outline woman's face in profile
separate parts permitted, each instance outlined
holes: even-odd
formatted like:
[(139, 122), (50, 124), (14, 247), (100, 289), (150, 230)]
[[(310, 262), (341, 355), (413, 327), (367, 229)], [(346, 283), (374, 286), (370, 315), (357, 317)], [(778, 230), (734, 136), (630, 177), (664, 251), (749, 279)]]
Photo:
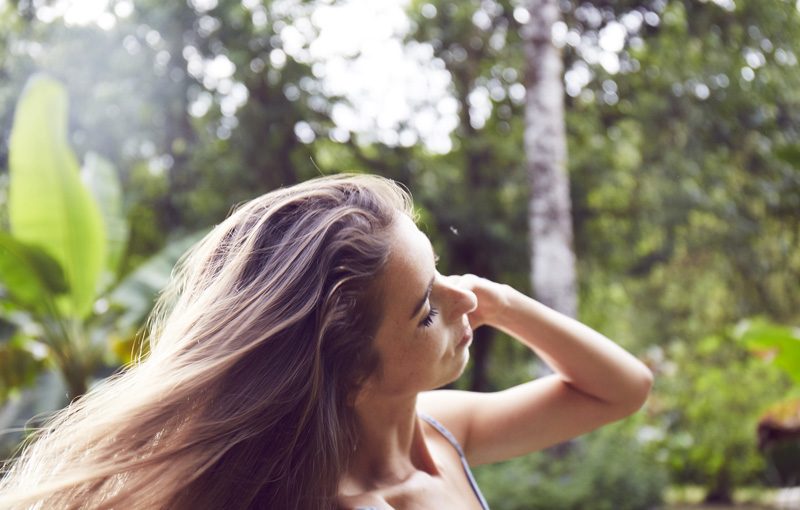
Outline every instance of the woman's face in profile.
[(399, 214), (390, 229), (391, 249), (382, 279), (383, 308), (374, 344), (381, 358), (382, 370), (369, 381), (368, 387), (381, 393), (398, 395), (434, 389), (453, 381), (463, 372), (469, 357), (468, 349), (472, 335), (466, 315), (476, 308), (477, 300), (472, 292), (457, 287), (453, 280), (438, 273), (435, 266), (436, 262), (430, 241), (405, 214)]

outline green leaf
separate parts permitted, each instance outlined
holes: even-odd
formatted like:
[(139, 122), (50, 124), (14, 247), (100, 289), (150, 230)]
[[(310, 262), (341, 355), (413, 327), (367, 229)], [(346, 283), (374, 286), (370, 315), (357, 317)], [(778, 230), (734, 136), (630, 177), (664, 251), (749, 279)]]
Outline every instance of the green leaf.
[(179, 258), (194, 244), (207, 234), (207, 229), (186, 236), (173, 241), (146, 261), (120, 282), (109, 295), (109, 300), (112, 305), (120, 306), (124, 311), (118, 321), (118, 331), (124, 334), (128, 331), (134, 330), (140, 326), (153, 307), (155, 299), (158, 294), (168, 282), (172, 271)]
[(37, 376), (44, 370), (45, 362), (28, 349), (26, 339), (17, 333), (9, 342), (0, 343), (0, 403), (6, 400), (12, 391), (30, 386), (35, 383)]
[(788, 144), (777, 147), (774, 153), (776, 157), (792, 165), (792, 166), (800, 168), (800, 144)]
[(9, 216), (12, 233), (18, 240), (40, 247), (57, 261), (64, 270), (70, 293), (57, 303), (63, 313), (81, 318), (90, 313), (96, 296), (99, 279), (105, 266), (106, 252), (106, 237), (99, 207), (80, 179), (76, 159), (67, 142), (67, 95), (62, 85), (49, 77), (38, 75), (30, 79), (17, 106), (9, 144)]
[(103, 287), (107, 287), (114, 280), (128, 240), (129, 230), (123, 207), (122, 191), (116, 170), (110, 162), (93, 152), (88, 152), (85, 158), (82, 173), (83, 182), (87, 185), (99, 205), (104, 222), (108, 253), (106, 264), (107, 273)]
[(47, 313), (46, 302), (53, 297), (68, 292), (68, 286), (61, 268), (55, 260), (38, 247), (27, 245), (18, 241), (6, 233), (0, 231), (0, 282), (15, 301), (30, 311), (40, 315)]
[(775, 324), (762, 320), (748, 321), (741, 329), (740, 337), (749, 350), (762, 354), (766, 358), (771, 359), (773, 364), (786, 372), (796, 383), (800, 383), (800, 334), (792, 328)]

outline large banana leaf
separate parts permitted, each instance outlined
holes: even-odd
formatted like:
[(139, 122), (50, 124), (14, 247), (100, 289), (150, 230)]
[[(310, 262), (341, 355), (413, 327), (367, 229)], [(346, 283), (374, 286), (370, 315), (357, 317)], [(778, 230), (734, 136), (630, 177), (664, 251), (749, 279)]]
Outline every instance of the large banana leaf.
[(9, 188), (9, 214), (12, 233), (18, 240), (40, 247), (57, 261), (64, 271), (69, 287), (69, 294), (58, 303), (62, 312), (67, 315), (82, 318), (90, 313), (96, 296), (99, 279), (105, 266), (106, 252), (106, 237), (103, 220), (98, 206), (93, 197), (80, 180), (78, 163), (67, 142), (67, 95), (61, 84), (47, 76), (37, 75), (30, 79), (17, 106), (9, 144), (10, 183)]
[(84, 160), (84, 164), (81, 172), (83, 181), (91, 191), (99, 206), (103, 216), (108, 250), (106, 265), (106, 272), (102, 287), (107, 288), (116, 278), (117, 271), (128, 240), (129, 230), (123, 206), (122, 190), (116, 170), (110, 162), (94, 152), (88, 152)]

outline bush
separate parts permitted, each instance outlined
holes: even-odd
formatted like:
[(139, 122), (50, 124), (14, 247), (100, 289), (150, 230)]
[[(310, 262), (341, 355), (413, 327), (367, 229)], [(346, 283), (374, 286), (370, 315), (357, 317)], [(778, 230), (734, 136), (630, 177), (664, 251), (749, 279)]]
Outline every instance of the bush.
[(711, 335), (692, 344), (676, 342), (669, 348), (669, 358), (677, 368), (672, 375), (657, 378), (654, 407), (661, 407), (660, 420), (666, 432), (660, 444), (654, 444), (668, 465), (674, 482), (701, 484), (706, 488), (706, 502), (730, 502), (736, 487), (761, 482), (765, 477), (765, 462), (757, 447), (757, 425), (759, 417), (769, 404), (786, 395), (789, 385), (786, 377), (775, 368), (750, 355), (731, 330), (717, 335)]
[(634, 436), (635, 426), (632, 422), (612, 425), (592, 433), (574, 442), (566, 448), (564, 446), (497, 464), (477, 467), (474, 473), (492, 509), (497, 510), (642, 510), (657, 507), (662, 501), (662, 496), (667, 484), (667, 477), (662, 467), (650, 459)]

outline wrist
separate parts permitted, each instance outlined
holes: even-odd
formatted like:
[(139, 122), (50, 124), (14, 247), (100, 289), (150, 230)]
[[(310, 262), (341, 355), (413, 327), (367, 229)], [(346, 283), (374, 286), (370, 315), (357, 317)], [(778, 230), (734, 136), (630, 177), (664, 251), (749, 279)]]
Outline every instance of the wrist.
[(514, 295), (519, 292), (508, 284), (498, 284), (497, 295), (494, 312), (487, 324), (493, 327), (502, 327), (508, 320), (510, 310), (513, 308), (513, 303)]

